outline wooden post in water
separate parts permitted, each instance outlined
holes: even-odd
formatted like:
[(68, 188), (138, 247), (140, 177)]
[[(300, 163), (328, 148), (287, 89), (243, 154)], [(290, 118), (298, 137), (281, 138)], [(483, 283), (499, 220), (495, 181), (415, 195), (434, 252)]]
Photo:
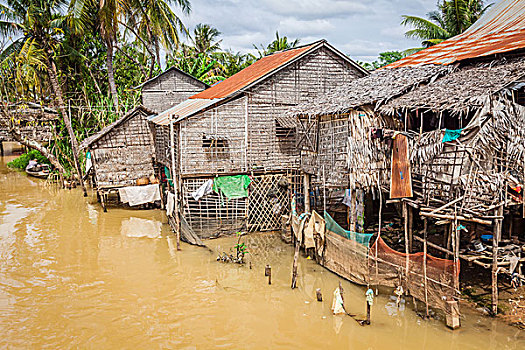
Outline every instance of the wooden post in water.
[(298, 263), (299, 253), (301, 242), (301, 238), (300, 234), (302, 234), (302, 231), (298, 236), (296, 243), (294, 257), (292, 272), (292, 280), (291, 287), (292, 289), (296, 288), (297, 275)]
[(316, 290), (316, 297), (318, 302), (322, 302), (323, 298), (322, 300), (322, 295), (321, 290), (322, 289), (318, 288)]
[(413, 251), (413, 223), (414, 209), (411, 205), (407, 207), (408, 211), (407, 210), (408, 218), (408, 237), (409, 253), (412, 253)]
[(424, 239), (423, 250), (424, 254), (423, 259), (424, 284), (425, 299), (426, 313), (425, 315), (428, 319), (429, 315), (429, 311), (428, 294), (428, 290), (427, 269), (427, 235), (428, 225), (427, 218), (424, 218)]
[(175, 230), (177, 242), (177, 250), (180, 250), (180, 239), (181, 229), (179, 203), (179, 186), (176, 169), (175, 146), (174, 123), (173, 116), (170, 116), (170, 144), (171, 166), (171, 175), (174, 187), (174, 197), (175, 195), (174, 211), (175, 215), (173, 215), (175, 222)]
[(408, 289), (409, 267), (409, 250), (408, 229), (408, 213), (407, 204), (404, 200), (402, 203), (402, 212), (404, 221), (404, 225), (405, 247), (405, 252), (406, 256), (405, 267), (405, 279), (406, 285), (405, 292), (409, 293), (408, 292), (409, 288)]
[(265, 276), (269, 277), (268, 278), (268, 284), (271, 285), (271, 267), (270, 265), (266, 265), (265, 270)]
[[(498, 311), (498, 272), (497, 267), (498, 247), (502, 229), (502, 219), (497, 218), (495, 221), (495, 228), (493, 236), (493, 242), (492, 253), (493, 257), (492, 268), (492, 312), (495, 316)], [(495, 210), (495, 217), (503, 216), (503, 205)]]

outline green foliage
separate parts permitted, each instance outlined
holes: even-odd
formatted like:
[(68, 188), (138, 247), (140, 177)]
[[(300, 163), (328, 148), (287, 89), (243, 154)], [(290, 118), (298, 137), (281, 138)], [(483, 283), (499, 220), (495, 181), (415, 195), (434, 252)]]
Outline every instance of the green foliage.
[(380, 53), (378, 59), (370, 63), (366, 62), (358, 62), (361, 66), (368, 70), (374, 70), (395, 62), (406, 56), (405, 55), (404, 52), (396, 51), (388, 51)]
[(39, 162), (38, 163), (51, 165), (51, 164), (47, 158), (42, 155), (39, 151), (35, 150), (30, 150), (30, 151), (21, 155), (7, 164), (8, 167), (18, 169), (24, 170), (27, 166), (28, 165), (30, 160), (35, 159)]
[(300, 39), (296, 39), (290, 43), (286, 36), (280, 38), (278, 31), (276, 31), (276, 39), (269, 44), (265, 47), (261, 43), (260, 47), (254, 46), (255, 49), (257, 49), (260, 58), (273, 53), (297, 47), (299, 45)]
[(406, 37), (421, 40), (422, 47), (411, 49), (405, 53), (409, 54), (417, 51), (437, 44), (447, 39), (457, 35), (463, 32), (471, 26), (492, 4), (485, 6), (483, 0), (438, 0), (437, 5), (437, 10), (429, 12), (425, 18), (414, 16), (404, 15), (401, 24), (405, 26), (409, 26), (413, 28), (405, 33)]

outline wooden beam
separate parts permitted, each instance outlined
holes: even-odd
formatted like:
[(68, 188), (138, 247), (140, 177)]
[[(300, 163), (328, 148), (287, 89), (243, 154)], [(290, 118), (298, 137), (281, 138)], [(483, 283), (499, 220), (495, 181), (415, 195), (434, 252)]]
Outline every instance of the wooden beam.
[(465, 197), (463, 196), (460, 197), (436, 209), (430, 212), (430, 214), (435, 214), (451, 206), (460, 201)]
[[(462, 216), (457, 216), (457, 220), (462, 221), (473, 222), (485, 225), (492, 225), (492, 221), (474, 218), (469, 218)], [(454, 215), (436, 214), (421, 212), (420, 215), (422, 216), (436, 218), (436, 219), (440, 219), (455, 220)]]

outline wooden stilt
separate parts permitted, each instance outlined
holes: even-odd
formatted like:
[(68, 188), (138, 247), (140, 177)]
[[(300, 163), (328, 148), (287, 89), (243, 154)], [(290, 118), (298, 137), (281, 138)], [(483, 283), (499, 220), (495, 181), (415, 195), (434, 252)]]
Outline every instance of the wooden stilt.
[(310, 177), (308, 174), (304, 173), (303, 174), (304, 193), (305, 211), (305, 212), (310, 213), (311, 210), (310, 205)]
[(0, 141), (0, 156), (4, 157), (2, 156), (4, 156), (4, 152), (3, 141)]
[(412, 208), (411, 205), (408, 209), (407, 213), (408, 215), (408, 236), (409, 252), (412, 253), (413, 251), (413, 224), (414, 208)]
[(405, 247), (406, 258), (405, 271), (405, 278), (406, 286), (405, 290), (408, 294), (408, 289), (409, 267), (409, 250), (408, 229), (408, 214), (407, 203), (403, 201), (402, 206), (402, 210), (404, 222)]
[(298, 263), (299, 253), (301, 242), (301, 234), (296, 235), (298, 236), (296, 243), (294, 257), (292, 272), (292, 280), (291, 287), (292, 289), (296, 288)]
[(316, 290), (316, 297), (317, 301), (322, 302), (323, 300), (321, 290), (322, 289), (318, 288)]
[[(492, 268), (492, 311), (495, 316), (498, 311), (498, 269), (497, 265), (498, 249), (499, 241), (501, 236), (502, 226), (502, 219), (495, 219), (495, 228), (493, 236), (493, 246), (492, 253), (493, 257)], [(497, 209), (495, 211), (495, 216), (503, 216), (503, 207), (502, 205)]]
[(424, 281), (425, 303), (426, 309), (426, 313), (425, 315), (428, 319), (429, 315), (428, 290), (427, 269), (427, 237), (428, 225), (427, 218), (424, 218), (424, 229), (423, 233), (424, 237), (423, 248), (424, 255), (423, 256), (423, 263)]
[(176, 168), (175, 147), (175, 143), (174, 124), (173, 117), (170, 117), (170, 144), (171, 166), (171, 175), (174, 187), (174, 194), (175, 198), (174, 202), (174, 214), (173, 216), (175, 220), (175, 230), (177, 242), (177, 250), (180, 250), (180, 241), (181, 221), (180, 216), (181, 214), (179, 204), (179, 196), (183, 194), (180, 193), (180, 187), (179, 180), (177, 174)]

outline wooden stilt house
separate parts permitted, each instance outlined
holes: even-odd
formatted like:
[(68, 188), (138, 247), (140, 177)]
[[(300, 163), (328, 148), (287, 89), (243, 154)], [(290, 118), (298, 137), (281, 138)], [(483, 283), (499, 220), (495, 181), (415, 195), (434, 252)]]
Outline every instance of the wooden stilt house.
[[(259, 230), (272, 230), (280, 227), (281, 215), (287, 212), (289, 205), (288, 188), (292, 172), (298, 170), (299, 160), (295, 146), (296, 138), (296, 124), (283, 116), (287, 109), (303, 101), (314, 99), (320, 94), (367, 74), (365, 70), (323, 40), (305, 46), (268, 55), (235, 75), (192, 97), (178, 105), (151, 118), (151, 122), (157, 125), (172, 126), (173, 154), (169, 154), (170, 143), (166, 134), (156, 135), (156, 147), (157, 161), (164, 165), (180, 178), (181, 208), (182, 216), (199, 236), (208, 237), (241, 229), (252, 231)], [(217, 176), (250, 175), (249, 196), (228, 200), (215, 192), (197, 200), (192, 195), (207, 181)]]
[[(13, 128), (21, 137), (37, 141), (41, 143), (46, 143), (53, 139), (55, 134), (56, 123), (59, 117), (58, 113), (53, 109), (33, 103), (17, 103), (15, 104), (5, 104), (0, 108), (4, 108), (6, 113), (0, 114), (0, 151), (3, 155), (3, 151), (2, 142), (17, 141), (10, 132), (10, 128)], [(4, 117), (9, 115), (9, 120)]]
[(80, 148), (87, 151), (86, 173), (91, 175), (93, 184), (105, 210), (106, 208), (107, 197), (109, 193), (120, 193), (121, 188), (133, 187), (145, 182), (148, 182), (154, 178), (153, 137), (146, 118), (154, 113), (140, 105), (99, 132), (87, 138), (80, 144)]
[[(497, 312), (498, 288), (498, 274), (504, 273), (513, 279), (525, 279), (521, 272), (523, 217), (523, 190), (525, 182), (524, 101), (525, 4), (521, 1), (505, 0), (493, 6), (479, 21), (463, 34), (401, 60), (322, 98), (318, 102), (302, 105), (292, 110), (291, 114), (301, 121), (300, 143), (302, 170), (312, 175), (325, 194), (340, 178), (348, 188), (380, 188), (375, 197), (383, 198), (374, 209), (379, 211), (377, 239), (367, 252), (356, 248), (360, 232), (359, 217), (368, 213), (359, 211), (361, 199), (351, 198), (350, 230), (335, 229), (330, 217), (326, 217), (326, 244), (320, 261), (330, 269), (352, 280), (363, 283), (396, 286), (401, 285), (416, 298), (426, 303), (427, 315), (429, 306), (446, 310), (448, 326), (459, 327), (459, 312), (457, 301), (459, 289), (460, 259), (491, 269), (493, 313)], [(394, 252), (380, 236), (385, 233), (381, 219), (387, 203), (397, 205), (402, 212), (405, 252)], [(403, 69), (421, 76), (431, 72), (426, 78), (415, 81), (411, 88), (398, 90), (389, 85), (388, 79), (394, 79), (398, 85), (412, 74), (403, 74)], [(358, 108), (346, 126), (345, 119), (333, 121), (334, 115)], [(392, 146), (385, 148), (377, 142), (391, 132)], [(427, 238), (430, 226), (435, 231), (442, 232), (438, 240)], [(389, 78), (375, 85), (365, 82), (382, 76)], [(423, 227), (421, 238), (413, 232), (416, 223)], [(323, 168), (337, 169), (335, 174), (323, 174)], [(390, 93), (372, 98), (383, 89)], [(356, 91), (358, 102), (353, 103), (352, 91)], [(323, 120), (332, 123), (325, 129), (322, 125)], [(371, 103), (366, 109), (359, 100)], [(417, 246), (423, 252), (413, 253)], [(328, 194), (323, 203), (330, 203)]]

